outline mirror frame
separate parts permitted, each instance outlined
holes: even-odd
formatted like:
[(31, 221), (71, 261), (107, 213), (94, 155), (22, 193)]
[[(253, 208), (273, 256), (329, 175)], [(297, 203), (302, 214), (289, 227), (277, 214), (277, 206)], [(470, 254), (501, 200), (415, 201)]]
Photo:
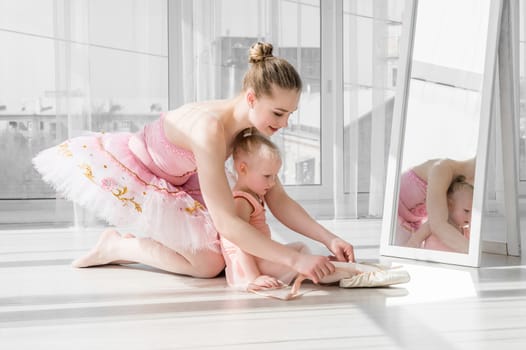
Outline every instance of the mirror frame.
[(400, 60), (399, 70), (400, 82), (397, 86), (395, 96), (391, 135), (391, 141), (388, 160), (380, 248), (381, 255), (476, 267), (480, 266), (481, 254), (481, 227), (484, 204), (489, 142), (489, 136), (494, 100), (493, 88), (495, 83), (495, 76), (502, 6), (502, 0), (491, 0), (490, 4), (484, 68), (481, 91), (481, 100), (479, 134), (477, 144), (477, 159), (475, 173), (471, 233), (468, 254), (398, 246), (391, 244), (396, 232), (400, 173), (401, 167), (403, 146), (411, 73), (418, 0), (409, 0), (405, 15), (400, 45)]

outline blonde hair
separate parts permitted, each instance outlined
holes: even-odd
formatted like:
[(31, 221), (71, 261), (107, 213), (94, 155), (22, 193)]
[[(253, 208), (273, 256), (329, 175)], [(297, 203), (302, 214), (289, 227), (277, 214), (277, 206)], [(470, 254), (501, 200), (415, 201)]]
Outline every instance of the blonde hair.
[(285, 59), (273, 56), (273, 48), (272, 44), (264, 42), (257, 42), (250, 47), (249, 52), (249, 62), (251, 65), (249, 69), (245, 74), (242, 87), (244, 92), (251, 87), (254, 90), (256, 97), (265, 96), (272, 96), (272, 86), (275, 85), (283, 89), (301, 91), (302, 89), (302, 82), (300, 77), (294, 66)]
[(269, 151), (268, 153), (272, 156), (278, 159), (281, 159), (279, 148), (268, 138), (253, 128), (249, 128), (240, 132), (235, 138), (233, 144), (233, 149), (232, 156), (234, 161), (238, 160), (244, 155), (251, 156), (255, 156), (258, 152), (264, 148)]
[(465, 181), (465, 176), (461, 175), (460, 175), (456, 177), (455, 177), (452, 182), (448, 188), (447, 192), (447, 196), (449, 197), (456, 192), (464, 189), (465, 190), (473, 191), (473, 185)]

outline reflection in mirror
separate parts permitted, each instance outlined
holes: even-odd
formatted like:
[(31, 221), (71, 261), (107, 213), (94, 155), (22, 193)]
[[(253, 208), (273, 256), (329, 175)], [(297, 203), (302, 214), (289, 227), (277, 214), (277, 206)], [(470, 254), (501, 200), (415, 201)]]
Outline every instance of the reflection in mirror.
[(490, 0), (418, 0), (405, 125), (403, 135), (398, 198), (398, 218), (390, 241), (392, 245), (467, 253), (469, 245), (474, 180), (481, 107), (482, 84), (486, 53), (486, 45), (490, 4)]

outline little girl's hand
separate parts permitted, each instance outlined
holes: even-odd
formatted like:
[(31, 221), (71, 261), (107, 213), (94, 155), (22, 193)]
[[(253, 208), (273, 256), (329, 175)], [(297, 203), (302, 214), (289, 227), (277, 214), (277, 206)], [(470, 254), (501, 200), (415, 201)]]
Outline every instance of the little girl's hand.
[(255, 290), (265, 289), (280, 288), (284, 286), (283, 282), (271, 276), (263, 275), (259, 275), (254, 281), (249, 284), (248, 289)]

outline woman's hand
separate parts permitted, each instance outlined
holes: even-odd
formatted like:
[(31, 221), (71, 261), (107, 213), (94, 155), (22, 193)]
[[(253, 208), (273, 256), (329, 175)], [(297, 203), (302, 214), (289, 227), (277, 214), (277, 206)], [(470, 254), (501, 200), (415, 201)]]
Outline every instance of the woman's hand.
[(332, 239), (327, 247), (334, 255), (335, 261), (348, 262), (355, 262), (354, 250), (353, 246), (349, 243), (338, 237)]
[(247, 289), (252, 290), (271, 289), (276, 288), (280, 288), (284, 286), (284, 283), (274, 277), (265, 275), (259, 275), (254, 281), (249, 284)]
[(326, 276), (331, 274), (335, 272), (335, 267), (330, 261), (328, 257), (322, 256), (313, 255), (305, 254), (300, 254), (297, 259), (293, 267), (297, 271), (308, 279), (312, 280), (316, 284)]

